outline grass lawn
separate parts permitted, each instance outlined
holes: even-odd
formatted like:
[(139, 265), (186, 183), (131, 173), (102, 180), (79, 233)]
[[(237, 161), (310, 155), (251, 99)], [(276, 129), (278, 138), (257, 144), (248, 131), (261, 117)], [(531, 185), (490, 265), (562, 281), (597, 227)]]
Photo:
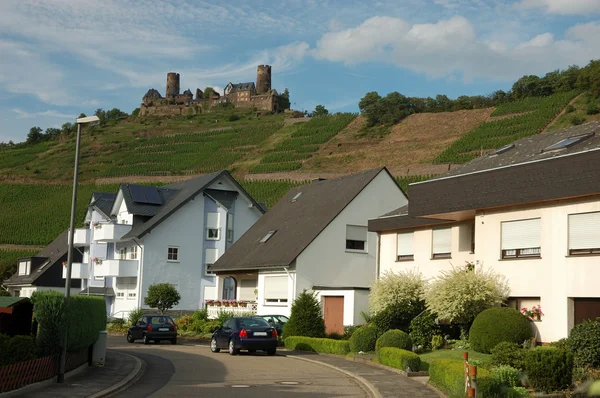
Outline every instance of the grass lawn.
[[(425, 371), (429, 369), (429, 364), (432, 360), (437, 359), (451, 359), (462, 360), (464, 350), (460, 349), (455, 350), (445, 349), (442, 349), (434, 351), (428, 352), (420, 355), (421, 361), (421, 370)], [(476, 352), (472, 350), (468, 350), (469, 354), (469, 359), (474, 359), (480, 362), (485, 363), (491, 360), (491, 354), (484, 354)]]

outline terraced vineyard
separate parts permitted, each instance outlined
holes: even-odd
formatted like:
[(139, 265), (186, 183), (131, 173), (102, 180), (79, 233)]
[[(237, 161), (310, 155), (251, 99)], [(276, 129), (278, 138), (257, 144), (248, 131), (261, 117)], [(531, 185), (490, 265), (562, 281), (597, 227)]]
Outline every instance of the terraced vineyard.
[(465, 163), (478, 157), (480, 153), (501, 147), (521, 138), (540, 133), (552, 120), (577, 94), (576, 92), (568, 92), (545, 97), (529, 98), (521, 101), (504, 104), (497, 107), (491, 116), (504, 116), (515, 114), (515, 116), (482, 124), (455, 141), (444, 151), (434, 159), (434, 163)]
[(34, 255), (38, 253), (38, 251), (32, 250), (6, 250), (0, 249), (0, 282), (11, 276), (16, 270), (17, 260), (20, 258), (29, 257)]

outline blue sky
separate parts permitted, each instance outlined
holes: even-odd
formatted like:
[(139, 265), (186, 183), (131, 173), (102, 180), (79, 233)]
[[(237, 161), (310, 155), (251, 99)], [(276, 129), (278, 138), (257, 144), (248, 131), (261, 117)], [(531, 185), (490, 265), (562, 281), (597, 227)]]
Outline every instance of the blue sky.
[(294, 109), (311, 109), (322, 103), (331, 111), (358, 111), (357, 103), (367, 91), (377, 91), (381, 94), (396, 91), (412, 96), (488, 94), (497, 89), (509, 89), (515, 79), (525, 74), (538, 74), (575, 64), (583, 66), (600, 54), (600, 0), (384, 0), (374, 1), (328, 0), (228, 1), (156, 0), (5, 0), (0, 2), (0, 141), (23, 141), (31, 126), (56, 127), (82, 113), (91, 114), (98, 108), (110, 109), (116, 107), (129, 113), (138, 106), (148, 88), (157, 88), (164, 96), (166, 72), (173, 71), (181, 73), (181, 89), (212, 86), (222, 89), (228, 82), (255, 81), (257, 64), (271, 64), (273, 68), (273, 87), (279, 91), (289, 88)]

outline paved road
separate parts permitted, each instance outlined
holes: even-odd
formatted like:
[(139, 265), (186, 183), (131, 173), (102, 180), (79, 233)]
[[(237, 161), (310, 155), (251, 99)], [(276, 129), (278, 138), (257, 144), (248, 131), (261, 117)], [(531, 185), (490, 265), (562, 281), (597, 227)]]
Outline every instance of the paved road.
[(270, 357), (262, 353), (231, 356), (225, 352), (217, 354), (211, 353), (207, 346), (180, 344), (173, 346), (166, 342), (157, 345), (129, 344), (122, 337), (109, 337), (109, 348), (119, 350), (139, 357), (145, 361), (147, 366), (141, 378), (132, 383), (130, 387), (114, 396), (117, 397), (171, 396), (186, 397), (241, 397), (248, 398), (281, 395), (296, 397), (370, 397), (365, 388), (358, 382), (342, 373), (324, 366), (281, 356)]

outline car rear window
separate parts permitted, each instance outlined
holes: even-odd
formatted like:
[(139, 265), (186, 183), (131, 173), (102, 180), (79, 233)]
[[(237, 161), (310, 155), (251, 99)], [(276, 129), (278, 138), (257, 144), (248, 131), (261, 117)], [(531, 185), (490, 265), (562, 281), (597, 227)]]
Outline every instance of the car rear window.
[(159, 324), (166, 324), (171, 323), (173, 322), (171, 318), (167, 316), (154, 316), (150, 318), (150, 323), (154, 325)]
[(240, 319), (240, 328), (248, 329), (253, 328), (259, 328), (263, 327), (267, 328), (272, 327), (263, 319), (257, 318), (253, 318), (251, 319)]

